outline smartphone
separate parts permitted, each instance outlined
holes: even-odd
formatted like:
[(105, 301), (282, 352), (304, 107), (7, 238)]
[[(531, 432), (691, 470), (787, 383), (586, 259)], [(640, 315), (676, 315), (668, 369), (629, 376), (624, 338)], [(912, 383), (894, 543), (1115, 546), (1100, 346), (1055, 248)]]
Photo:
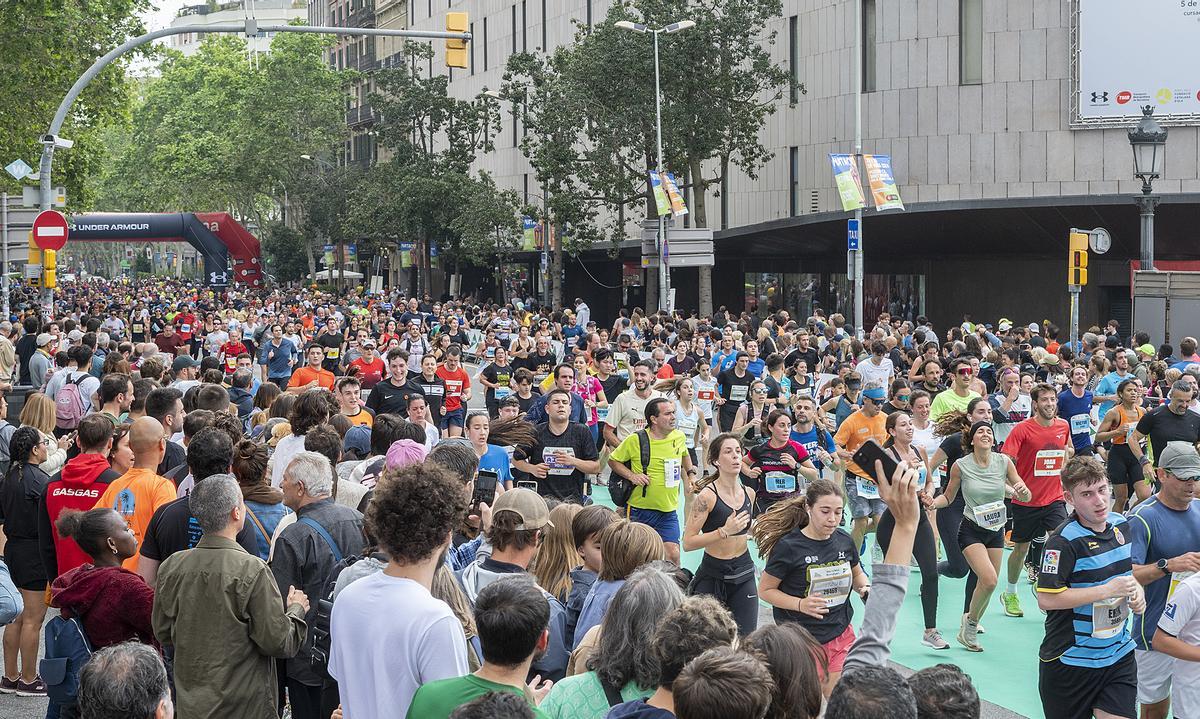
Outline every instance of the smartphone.
[(498, 481), (498, 473), (490, 470), (479, 470), (476, 477), (471, 504), (472, 508), (477, 507), (482, 503), (486, 503), (490, 506), (494, 503)]
[(514, 485), (518, 488), (524, 488), (529, 489), (535, 492), (539, 491), (538, 490), (538, 483), (535, 481), (517, 481)]
[(875, 474), (874, 466), (876, 460), (881, 461), (885, 476), (890, 480), (898, 466), (898, 461), (873, 439), (869, 439), (853, 454), (853, 460), (866, 474), (868, 479), (874, 480)]

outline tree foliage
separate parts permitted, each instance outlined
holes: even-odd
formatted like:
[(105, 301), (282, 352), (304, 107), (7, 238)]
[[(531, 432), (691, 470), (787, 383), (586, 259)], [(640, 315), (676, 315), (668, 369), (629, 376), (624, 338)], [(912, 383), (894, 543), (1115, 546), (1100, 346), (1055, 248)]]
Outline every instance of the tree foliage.
[[(45, 133), (58, 106), (70, 87), (97, 58), (145, 30), (137, 14), (151, 6), (148, 0), (19, 0), (0, 3), (0, 97), (0, 166), (21, 157), (37, 171), (41, 152), (40, 137)], [(98, 173), (107, 157), (102, 134), (105, 127), (125, 124), (131, 100), (131, 84), (124, 72), (135, 53), (113, 63), (87, 86), (74, 104), (61, 132), (76, 143), (72, 149), (55, 154), (54, 183), (66, 187), (71, 210), (83, 210), (93, 206), (95, 187), (87, 181)], [(0, 188), (19, 193), (19, 184), (6, 173), (0, 173)]]
[(279, 281), (288, 282), (302, 280), (308, 272), (308, 266), (305, 257), (305, 239), (304, 235), (280, 222), (271, 222), (264, 228), (262, 247), (267, 271)]

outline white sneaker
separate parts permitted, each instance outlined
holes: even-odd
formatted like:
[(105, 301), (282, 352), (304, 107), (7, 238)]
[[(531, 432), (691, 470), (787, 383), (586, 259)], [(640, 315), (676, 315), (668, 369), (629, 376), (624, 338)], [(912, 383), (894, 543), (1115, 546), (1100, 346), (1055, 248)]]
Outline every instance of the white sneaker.
[(948, 649), (950, 645), (944, 640), (938, 630), (935, 628), (925, 630), (921, 643), (926, 646), (936, 650), (941, 650)]

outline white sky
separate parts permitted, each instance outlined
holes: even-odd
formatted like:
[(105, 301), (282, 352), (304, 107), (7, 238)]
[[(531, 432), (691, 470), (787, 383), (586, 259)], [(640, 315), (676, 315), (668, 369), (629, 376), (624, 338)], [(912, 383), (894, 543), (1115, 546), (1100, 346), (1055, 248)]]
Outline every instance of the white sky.
[(141, 16), (149, 31), (156, 30), (167, 26), (181, 7), (191, 4), (202, 4), (201, 0), (153, 0), (153, 9), (143, 12)]

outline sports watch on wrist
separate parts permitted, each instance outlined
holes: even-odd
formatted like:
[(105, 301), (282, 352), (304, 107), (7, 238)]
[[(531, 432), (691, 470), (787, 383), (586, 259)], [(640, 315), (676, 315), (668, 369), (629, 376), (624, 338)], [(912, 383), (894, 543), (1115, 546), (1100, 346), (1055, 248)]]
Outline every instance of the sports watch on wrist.
[(1165, 575), (1172, 574), (1168, 568), (1168, 560), (1164, 558), (1158, 560), (1155, 566)]

